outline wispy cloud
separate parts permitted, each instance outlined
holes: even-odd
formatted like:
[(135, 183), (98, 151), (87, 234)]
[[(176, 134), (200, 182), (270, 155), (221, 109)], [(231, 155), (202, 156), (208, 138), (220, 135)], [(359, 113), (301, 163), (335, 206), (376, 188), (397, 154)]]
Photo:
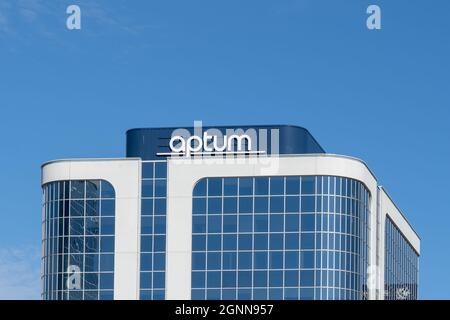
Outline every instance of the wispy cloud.
[(16, 248), (0, 248), (0, 300), (15, 299), (23, 300), (36, 299), (40, 299), (40, 250), (36, 247), (18, 247)]

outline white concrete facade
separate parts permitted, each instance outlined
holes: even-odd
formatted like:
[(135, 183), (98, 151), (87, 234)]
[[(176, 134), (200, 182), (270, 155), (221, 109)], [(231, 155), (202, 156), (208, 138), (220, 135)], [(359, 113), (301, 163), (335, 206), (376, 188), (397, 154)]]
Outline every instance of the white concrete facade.
[(63, 160), (50, 162), (42, 166), (42, 185), (50, 182), (66, 180), (106, 180), (114, 187), (116, 195), (115, 229), (114, 270), (114, 300), (139, 300), (139, 271), (140, 249), (140, 217), (141, 163), (140, 159), (99, 159), (97, 160)]
[[(196, 182), (203, 178), (212, 177), (244, 177), (300, 175), (298, 176), (325, 175), (345, 177), (362, 182), (371, 194), (370, 209), (369, 266), (377, 266), (376, 284), (379, 290), (369, 290), (369, 299), (383, 299), (382, 290), (384, 283), (384, 223), (387, 215), (391, 218), (416, 251), (420, 254), (420, 239), (384, 190), (379, 185), (376, 178), (364, 162), (354, 158), (325, 154), (312, 154), (310, 155), (275, 156), (265, 156), (245, 158), (205, 158), (201, 159), (183, 158), (168, 158), (167, 179), (166, 263), (166, 299), (177, 299), (186, 300), (191, 298), (192, 208), (192, 193)], [(114, 299), (139, 299), (140, 237), (141, 159), (126, 159), (86, 160), (69, 160), (55, 161), (44, 165), (42, 169), (42, 184), (55, 181), (102, 179), (112, 184), (116, 192), (116, 209), (114, 293)]]

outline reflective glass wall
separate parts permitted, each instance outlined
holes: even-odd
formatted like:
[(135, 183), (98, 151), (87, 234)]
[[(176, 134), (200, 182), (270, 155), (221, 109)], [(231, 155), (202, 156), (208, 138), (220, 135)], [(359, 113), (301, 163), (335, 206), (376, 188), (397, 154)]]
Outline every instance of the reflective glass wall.
[(418, 297), (418, 272), (419, 256), (393, 222), (389, 217), (386, 217), (385, 230), (385, 300), (416, 300)]
[(43, 236), (42, 279), (42, 298), (54, 300), (82, 300), (113, 299), (114, 279), (114, 243), (115, 221), (115, 193), (113, 187), (108, 182), (99, 180), (81, 181), (61, 181), (49, 183), (43, 186), (43, 203), (42, 230)]
[(193, 193), (192, 278), (192, 299), (367, 299), (366, 287), (368, 259), (369, 208), (370, 196), (364, 185), (358, 181), (346, 178), (327, 176), (278, 176), (274, 177), (210, 178), (199, 180)]
[(161, 300), (165, 298), (165, 259), (166, 237), (166, 193), (167, 165), (166, 161), (148, 161), (142, 163), (141, 218), (141, 244), (140, 267), (140, 300)]

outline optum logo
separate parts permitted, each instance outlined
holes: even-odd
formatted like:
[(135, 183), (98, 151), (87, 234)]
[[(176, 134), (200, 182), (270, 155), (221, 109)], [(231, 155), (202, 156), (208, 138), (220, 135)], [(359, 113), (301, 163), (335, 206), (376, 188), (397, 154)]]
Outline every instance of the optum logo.
[(224, 135), (223, 137), (219, 137), (216, 135), (209, 135), (208, 132), (204, 132), (203, 137), (201, 137), (194, 135), (188, 138), (187, 140), (181, 136), (175, 136), (171, 138), (169, 145), (171, 151), (179, 154), (188, 156), (192, 154), (217, 153), (247, 153), (252, 151), (252, 141), (250, 135), (239, 135), (235, 134), (230, 136)]
[[(245, 131), (241, 129), (224, 129), (220, 130), (213, 128), (203, 131), (202, 124), (199, 120), (194, 125), (194, 134), (185, 129), (177, 129), (173, 131), (169, 143), (170, 152), (166, 152), (156, 153), (160, 156), (183, 156), (187, 157), (191, 156), (212, 155), (252, 155), (265, 154), (267, 149), (265, 144), (263, 150), (258, 150), (258, 135), (255, 129), (249, 129)], [(261, 140), (259, 145), (261, 148)], [(263, 132), (267, 135), (266, 131)]]

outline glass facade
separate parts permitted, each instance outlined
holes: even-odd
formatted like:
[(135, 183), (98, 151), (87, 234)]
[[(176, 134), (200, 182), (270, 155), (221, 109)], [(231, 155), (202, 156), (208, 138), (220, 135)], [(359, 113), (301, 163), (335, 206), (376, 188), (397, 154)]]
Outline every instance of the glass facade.
[(412, 247), (397, 227), (389, 217), (386, 217), (385, 230), (385, 300), (416, 300), (418, 297), (418, 279), (419, 257), (417, 253)]
[(42, 232), (43, 236), (42, 281), (42, 298), (54, 300), (83, 300), (113, 299), (114, 279), (115, 192), (111, 184), (103, 180), (61, 181), (48, 183), (43, 186), (43, 199)]
[(192, 299), (367, 299), (366, 289), (368, 258), (369, 210), (370, 194), (362, 183), (352, 179), (330, 176), (273, 176), (275, 177), (206, 178), (199, 181), (193, 192), (192, 261)]
[(148, 161), (142, 163), (141, 216), (141, 243), (140, 266), (140, 300), (161, 300), (165, 298), (165, 270), (166, 228), (166, 193), (167, 165), (166, 161)]

